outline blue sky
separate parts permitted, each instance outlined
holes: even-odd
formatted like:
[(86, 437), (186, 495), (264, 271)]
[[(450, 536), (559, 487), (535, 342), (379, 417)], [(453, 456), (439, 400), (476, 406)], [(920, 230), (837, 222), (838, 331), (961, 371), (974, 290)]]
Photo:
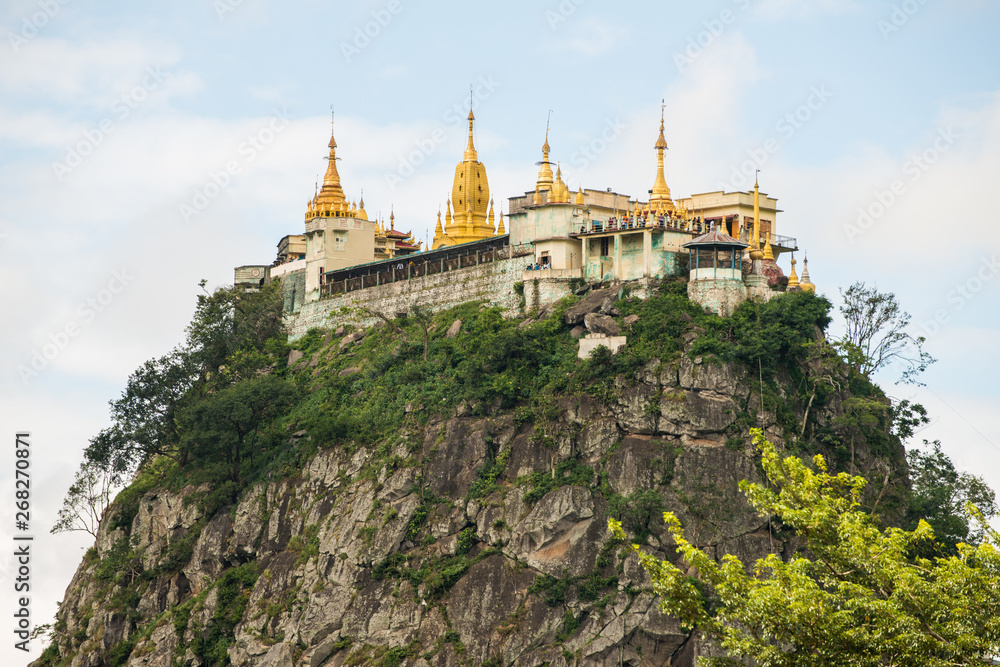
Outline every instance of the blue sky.
[[(349, 198), (364, 196), (370, 215), (395, 209), (397, 227), (427, 239), (463, 151), (470, 82), (476, 90), (476, 142), (498, 202), (532, 188), (547, 116), (552, 111), (551, 146), (569, 185), (644, 194), (653, 182), (660, 100), (666, 98), (668, 181), (675, 196), (751, 185), (744, 175), (760, 167), (762, 188), (781, 202), (778, 233), (794, 236), (809, 254), (812, 280), (836, 303), (839, 289), (861, 279), (897, 294), (938, 363), (925, 375), (926, 389), (894, 386), (891, 371), (880, 378), (891, 395), (924, 401), (936, 422), (918, 437), (939, 438), (956, 461), (1000, 488), (998, 349), (997, 213), (990, 199), (1000, 177), (1000, 75), (996, 37), (1000, 8), (987, 0), (864, 2), (852, 0), (723, 0), (702, 3), (577, 1), (491, 4), (444, 2), (281, 3), (270, 0), (210, 0), (149, 3), (7, 0), (0, 9), (0, 245), (5, 314), (0, 343), (3, 438), (23, 428), (35, 433), (34, 530), (39, 537), (33, 610), (39, 623), (50, 619), (87, 540), (47, 534), (87, 439), (107, 423), (107, 401), (119, 393), (130, 370), (181, 341), (202, 277), (214, 286), (230, 282), (234, 265), (271, 262), (278, 238), (303, 229), (304, 206), (324, 168), (330, 105), (336, 105), (339, 168)], [(51, 358), (23, 373), (48, 344)], [(0, 576), (9, 576), (9, 560), (0, 559)]]

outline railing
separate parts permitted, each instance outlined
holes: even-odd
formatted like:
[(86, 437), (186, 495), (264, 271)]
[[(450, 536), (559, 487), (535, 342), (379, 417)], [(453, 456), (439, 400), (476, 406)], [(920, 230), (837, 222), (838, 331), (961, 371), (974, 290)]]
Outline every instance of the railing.
[[(797, 241), (795, 238), (768, 233), (760, 232), (760, 246), (762, 247), (769, 241), (772, 246), (776, 246), (782, 248), (786, 248), (794, 250), (798, 250)], [(739, 237), (741, 241), (752, 245), (753, 241), (753, 235), (751, 229), (743, 229)]]
[(532, 244), (505, 245), (509, 237), (502, 237), (407, 256), (342, 270), (325, 274), (321, 290), (321, 296), (331, 296), (391, 283), (413, 279), (523, 256), (534, 256)]
[(697, 223), (683, 219), (661, 216), (657, 218), (613, 218), (606, 221), (594, 220), (586, 222), (579, 226), (578, 230), (571, 233), (574, 237), (584, 235), (607, 233), (622, 231), (642, 230), (646, 228), (696, 233), (702, 229), (703, 223)]

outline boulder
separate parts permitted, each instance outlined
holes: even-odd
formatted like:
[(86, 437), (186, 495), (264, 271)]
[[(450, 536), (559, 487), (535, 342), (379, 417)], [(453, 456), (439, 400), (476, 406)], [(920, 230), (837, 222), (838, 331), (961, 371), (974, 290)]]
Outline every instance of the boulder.
[(359, 341), (364, 337), (364, 332), (356, 332), (351, 334), (344, 337), (339, 344), (339, 348), (342, 349)]
[(456, 319), (452, 324), (447, 331), (446, 335), (448, 339), (453, 339), (457, 337), (460, 331), (462, 326), (462, 322), (460, 319)]
[(578, 339), (582, 337), (587, 334), (587, 329), (583, 326), (578, 325), (573, 328), (570, 332), (571, 338)]
[(593, 290), (580, 301), (566, 312), (566, 324), (573, 325), (581, 324), (584, 320), (586, 314), (597, 312), (601, 307), (605, 300), (609, 298), (614, 299), (618, 293), (618, 288), (608, 288), (599, 290)]
[(594, 313), (587, 313), (584, 318), (584, 323), (589, 332), (602, 334), (610, 336), (619, 336), (621, 333), (621, 329), (611, 316), (601, 315)]

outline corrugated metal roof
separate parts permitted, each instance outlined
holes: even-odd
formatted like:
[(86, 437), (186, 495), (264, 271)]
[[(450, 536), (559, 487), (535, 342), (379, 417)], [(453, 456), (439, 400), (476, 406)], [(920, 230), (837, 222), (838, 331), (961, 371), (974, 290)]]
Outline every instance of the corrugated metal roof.
[(745, 243), (717, 230), (713, 230), (684, 244), (683, 247), (721, 245), (728, 246), (737, 246), (743, 248), (749, 247), (749, 244)]

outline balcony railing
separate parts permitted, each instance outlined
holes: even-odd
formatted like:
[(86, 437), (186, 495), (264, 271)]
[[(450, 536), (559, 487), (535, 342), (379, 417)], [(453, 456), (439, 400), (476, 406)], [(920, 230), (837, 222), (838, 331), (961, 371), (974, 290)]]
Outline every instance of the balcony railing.
[[(760, 234), (760, 247), (764, 246), (769, 239), (771, 246), (791, 250), (798, 250), (797, 239), (790, 237), (762, 232)], [(745, 229), (741, 232), (739, 240), (752, 245), (752, 239), (753, 235), (751, 229)]]
[(704, 224), (676, 218), (661, 216), (657, 218), (651, 217), (643, 219), (630, 218), (614, 218), (607, 220), (594, 220), (586, 221), (572, 232), (570, 236), (575, 236), (618, 232), (623, 231), (637, 231), (645, 229), (656, 229), (697, 233)]

